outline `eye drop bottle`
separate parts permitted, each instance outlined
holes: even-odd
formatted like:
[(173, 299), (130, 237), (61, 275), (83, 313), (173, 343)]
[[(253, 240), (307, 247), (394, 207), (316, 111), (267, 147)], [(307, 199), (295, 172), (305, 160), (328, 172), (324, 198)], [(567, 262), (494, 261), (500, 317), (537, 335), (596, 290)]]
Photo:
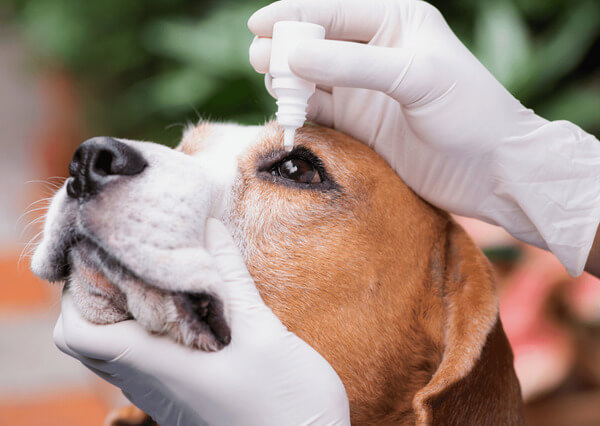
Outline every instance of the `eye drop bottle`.
[(325, 33), (324, 27), (311, 23), (292, 21), (282, 21), (275, 23), (273, 28), (272, 45), (269, 72), (271, 76), (271, 88), (277, 99), (278, 110), (276, 114), (278, 124), (284, 128), (284, 146), (287, 151), (292, 149), (295, 137), (295, 131), (303, 125), (306, 119), (306, 112), (309, 98), (314, 92), (316, 87), (315, 83), (307, 81), (295, 75), (290, 69), (288, 63), (288, 57), (289, 53), (299, 41), (314, 39), (324, 39)]

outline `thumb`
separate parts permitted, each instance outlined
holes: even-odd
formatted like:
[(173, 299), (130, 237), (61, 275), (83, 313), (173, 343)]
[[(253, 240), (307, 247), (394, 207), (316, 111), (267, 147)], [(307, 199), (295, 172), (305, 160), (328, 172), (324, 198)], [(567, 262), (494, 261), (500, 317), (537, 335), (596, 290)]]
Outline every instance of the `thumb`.
[(62, 313), (58, 318), (56, 322), (55, 327), (53, 331), (53, 339), (55, 344), (60, 351), (74, 358), (78, 358), (77, 354), (71, 350), (65, 341)]
[(352, 42), (332, 40), (307, 40), (298, 43), (291, 51), (288, 59), (290, 67), (295, 74), (307, 80), (323, 85), (335, 87), (346, 87), (368, 89), (384, 92), (402, 104), (408, 105), (423, 97), (437, 82), (434, 74), (429, 78), (431, 73), (423, 73), (427, 67), (423, 57), (416, 58), (414, 51), (407, 49), (382, 47)]
[(108, 325), (99, 325), (91, 323), (82, 317), (74, 303), (73, 297), (68, 291), (64, 291), (62, 295), (60, 325), (58, 322), (54, 334), (55, 341), (60, 350), (79, 359), (88, 358), (97, 360), (108, 361), (118, 358), (125, 354), (134, 343), (136, 333), (145, 332), (140, 325), (133, 321), (125, 321)]
[(263, 302), (257, 290), (253, 280), (248, 271), (244, 260), (230, 233), (224, 225), (216, 219), (212, 218), (208, 218), (206, 222), (206, 245), (207, 249), (214, 259), (216, 267), (220, 274), (223, 281), (222, 285), (230, 298), (232, 302), (244, 302), (244, 304), (254, 304), (258, 303), (263, 306)]
[(251, 339), (258, 341), (262, 338), (268, 339), (285, 334), (287, 330), (273, 313), (264, 303), (247, 268), (243, 258), (235, 244), (229, 232), (221, 222), (210, 217), (206, 223), (206, 245), (208, 250), (212, 255), (223, 280), (223, 291), (227, 293), (227, 300), (231, 314), (232, 341), (239, 339)]

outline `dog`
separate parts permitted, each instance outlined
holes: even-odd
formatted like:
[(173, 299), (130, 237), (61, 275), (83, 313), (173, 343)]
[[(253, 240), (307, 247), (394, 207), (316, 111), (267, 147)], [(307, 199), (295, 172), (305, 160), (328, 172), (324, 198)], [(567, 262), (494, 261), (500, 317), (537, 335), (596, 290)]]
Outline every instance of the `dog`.
[(71, 176), (55, 196), (47, 214), (42, 241), (31, 260), (34, 273), (49, 281), (67, 281), (79, 309), (86, 319), (101, 324), (134, 318), (152, 333), (166, 334), (185, 345), (204, 350), (220, 350), (230, 339), (227, 296), (219, 287), (219, 278), (204, 247), (204, 224), (207, 217), (219, 218), (228, 227), (264, 300), (283, 324), (323, 355), (339, 375), (347, 390), (353, 424), (490, 424), (517, 425), (523, 423), (522, 400), (511, 351), (499, 318), (493, 270), (481, 251), (447, 213), (425, 202), (410, 190), (382, 158), (365, 145), (332, 129), (307, 124), (296, 132), (296, 144), (290, 153), (283, 148), (282, 129), (272, 122), (258, 127), (204, 122), (188, 127), (175, 150), (151, 143), (101, 137), (85, 141), (75, 153), (69, 169)]

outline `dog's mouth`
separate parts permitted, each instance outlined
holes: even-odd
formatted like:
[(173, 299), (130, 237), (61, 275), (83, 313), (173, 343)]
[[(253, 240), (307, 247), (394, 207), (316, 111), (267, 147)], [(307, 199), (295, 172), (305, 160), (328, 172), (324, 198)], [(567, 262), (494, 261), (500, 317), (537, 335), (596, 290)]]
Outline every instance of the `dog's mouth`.
[[(74, 280), (84, 280), (87, 291), (97, 297), (102, 297), (108, 300), (123, 313), (122, 319), (136, 318), (130, 306), (130, 292), (123, 287), (134, 285), (137, 296), (135, 303), (144, 303), (146, 294), (158, 294), (171, 302), (175, 312), (171, 313), (173, 323), (185, 323), (186, 334), (174, 338), (187, 346), (206, 348), (196, 339), (191, 340), (186, 336), (211, 334), (217, 342), (210, 350), (219, 349), (230, 343), (231, 332), (225, 316), (223, 301), (217, 296), (208, 292), (195, 292), (171, 291), (160, 288), (136, 274), (123, 262), (110, 253), (98, 240), (82, 234), (77, 234), (64, 239), (60, 246), (64, 249), (57, 265), (62, 280), (71, 286)], [(168, 330), (168, 325), (164, 325), (162, 330), (150, 330), (160, 334), (174, 334)], [(140, 295), (140, 288), (144, 294)]]
[[(78, 309), (85, 319), (98, 324), (108, 324), (133, 318), (149, 332), (168, 336), (185, 346), (210, 351), (218, 350), (229, 344), (231, 337), (226, 306), (226, 293), (221, 289), (219, 272), (204, 266), (212, 260), (201, 246), (190, 251), (188, 247), (161, 245), (162, 241), (154, 239), (150, 245), (144, 240), (145, 236), (140, 234), (139, 241), (134, 240), (133, 232), (123, 240), (118, 227), (112, 228), (110, 220), (95, 224), (96, 233), (92, 231), (91, 215), (87, 217), (83, 207), (87, 205), (67, 197), (66, 190), (62, 188), (53, 198), (44, 227), (44, 235), (32, 258), (31, 267), (34, 273), (42, 279), (52, 282), (65, 282), (74, 296)], [(89, 208), (89, 215), (97, 214), (98, 208)], [(137, 232), (143, 232), (143, 227), (138, 227)]]

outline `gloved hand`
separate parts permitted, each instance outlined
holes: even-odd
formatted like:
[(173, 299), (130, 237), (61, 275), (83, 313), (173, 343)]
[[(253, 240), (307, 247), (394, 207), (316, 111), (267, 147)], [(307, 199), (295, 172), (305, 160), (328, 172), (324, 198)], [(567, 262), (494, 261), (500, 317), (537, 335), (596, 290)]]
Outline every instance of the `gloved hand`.
[(249, 29), (257, 35), (250, 49), (250, 61), (258, 72), (267, 72), (273, 23), (282, 20), (308, 21), (325, 26), (327, 40), (313, 40), (300, 42), (290, 53), (289, 62), (292, 71), (303, 78), (317, 83), (318, 90), (309, 102), (309, 119), (342, 131), (368, 144), (385, 159), (411, 188), (429, 202), (454, 213), (477, 218), (503, 227), (518, 239), (553, 252), (573, 276), (582, 272), (600, 220), (600, 145), (596, 139), (571, 123), (563, 121), (549, 122), (522, 106), (465, 47), (453, 33), (438, 10), (425, 2), (414, 0), (281, 0), (258, 11), (248, 21)]
[(345, 390), (338, 376), (325, 359), (294, 334), (288, 331), (263, 302), (245, 265), (226, 228), (219, 221), (208, 219), (206, 245), (223, 277), (222, 285), (229, 298), (232, 342), (220, 352), (210, 353), (190, 349), (175, 343), (167, 338), (150, 335), (133, 320), (110, 325), (93, 325), (79, 315), (68, 292), (63, 293), (62, 312), (54, 331), (55, 342), (62, 351), (76, 358), (101, 377), (120, 388), (131, 401), (162, 425), (295, 425), (308, 424), (349, 425), (349, 408)]

